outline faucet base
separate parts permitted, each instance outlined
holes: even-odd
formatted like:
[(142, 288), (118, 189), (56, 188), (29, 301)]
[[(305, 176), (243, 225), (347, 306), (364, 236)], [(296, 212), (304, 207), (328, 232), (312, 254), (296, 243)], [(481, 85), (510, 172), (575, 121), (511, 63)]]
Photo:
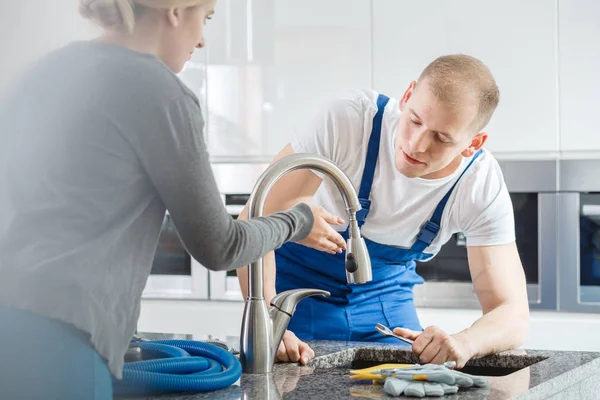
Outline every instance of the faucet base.
[[(326, 291), (310, 289), (297, 289), (284, 292), (272, 299), (273, 309), (271, 314), (264, 299), (264, 272), (263, 259), (260, 258), (251, 264), (248, 270), (248, 288), (250, 296), (246, 301), (242, 323), (240, 350), (240, 359), (244, 373), (267, 374), (272, 371), (277, 351), (282, 337), (299, 301), (308, 296), (319, 295), (330, 296)], [(356, 213), (362, 207), (352, 183), (342, 170), (325, 157), (308, 154), (295, 154), (283, 158), (274, 163), (261, 175), (254, 188), (248, 203), (248, 219), (262, 216), (268, 193), (278, 179), (287, 173), (302, 168), (310, 168), (327, 174), (336, 184), (342, 195), (349, 215), (350, 237), (347, 250), (352, 253), (355, 263), (348, 263), (348, 282), (363, 283), (371, 280), (371, 266), (366, 246), (361, 239)]]
[(271, 372), (273, 368), (275, 357), (271, 347), (273, 340), (273, 326), (266, 303), (265, 298), (261, 299), (247, 299), (244, 310), (240, 343), (240, 361), (242, 365), (242, 370), (245, 373), (260, 374), (266, 374)]

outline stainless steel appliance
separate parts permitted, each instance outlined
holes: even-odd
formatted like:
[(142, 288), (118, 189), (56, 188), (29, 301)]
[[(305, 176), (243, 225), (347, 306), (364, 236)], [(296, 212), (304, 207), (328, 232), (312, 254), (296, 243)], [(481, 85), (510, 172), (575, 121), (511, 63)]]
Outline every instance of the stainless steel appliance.
[(560, 167), (558, 239), (559, 249), (559, 310), (585, 312), (600, 312), (600, 160), (594, 159), (581, 159), (579, 160), (562, 160)]
[[(210, 299), (215, 300), (244, 301), (235, 269), (231, 271), (209, 271), (210, 289)], [(250, 194), (246, 193), (231, 193), (222, 195), (225, 206), (232, 218), (237, 219), (242, 210), (249, 199)]]
[[(531, 309), (557, 310), (583, 312), (600, 312), (600, 160), (501, 160), (500, 164), (513, 202), (517, 244), (524, 267)], [(209, 271), (187, 255), (174, 233), (167, 214), (151, 277), (144, 293), (144, 297), (192, 298), (218, 300), (243, 301), (235, 271), (223, 272)], [(427, 282), (415, 288), (415, 301), (418, 307), (480, 308), (473, 290), (468, 267), (464, 236), (459, 233), (452, 238), (432, 261), (419, 265), (418, 270)], [(267, 167), (267, 163), (229, 162), (213, 164), (213, 170), (225, 205), (232, 217), (237, 218), (247, 201), (255, 183)]]
[[(557, 278), (558, 270), (558, 179), (559, 168), (557, 160), (509, 160), (500, 163), (513, 202), (517, 244), (524, 267), (530, 304), (531, 309), (546, 309), (550, 310), (558, 308)], [(470, 277), (464, 235), (458, 233), (443, 247), (440, 253), (430, 262), (419, 264), (418, 271), (426, 280), (425, 284), (415, 286), (415, 303), (421, 307), (464, 308), (480, 308), (479, 304), (473, 289)], [(233, 217), (237, 217), (248, 200), (254, 184), (268, 165), (249, 163), (224, 163), (213, 165), (213, 169), (226, 206)], [(223, 272), (210, 272), (210, 299), (217, 300), (243, 301), (239, 284), (235, 271)]]
[(142, 297), (147, 298), (201, 299), (208, 299), (208, 270), (190, 256), (183, 246), (171, 217), (167, 212), (164, 219), (150, 275), (147, 281)]
[[(143, 298), (156, 298), (243, 301), (238, 279), (235, 271), (210, 271), (189, 255), (183, 246), (177, 234), (175, 227), (167, 211), (164, 219), (160, 237), (148, 282), (143, 293)], [(212, 165), (215, 176), (224, 205), (232, 218), (237, 218), (248, 200), (254, 184), (269, 164), (243, 163), (234, 163), (216, 163)]]
[[(243, 209), (249, 198), (254, 186), (261, 174), (265, 171), (268, 166), (266, 163), (240, 163), (231, 162), (227, 163), (214, 163), (212, 166), (219, 190), (223, 199), (225, 206), (232, 218), (237, 218)], [(209, 298), (212, 300), (231, 301), (244, 301), (235, 269), (234, 271), (209, 271), (209, 279), (210, 285)]]
[[(529, 302), (532, 309), (557, 309), (557, 255), (558, 179), (558, 160), (511, 160), (499, 162), (513, 203), (515, 219), (516, 242), (526, 277)], [(418, 263), (417, 272), (423, 276), (426, 282), (415, 287), (415, 302), (417, 306), (426, 307), (457, 308), (480, 308), (479, 303), (473, 289), (468, 265), (466, 243), (464, 235), (458, 233), (445, 245), (434, 259), (425, 263)]]

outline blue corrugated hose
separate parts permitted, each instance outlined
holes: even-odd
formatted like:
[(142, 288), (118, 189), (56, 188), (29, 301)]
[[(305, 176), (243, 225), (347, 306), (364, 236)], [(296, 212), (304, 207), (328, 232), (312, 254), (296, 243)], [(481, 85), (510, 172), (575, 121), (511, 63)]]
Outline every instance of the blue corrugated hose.
[(217, 390), (230, 386), (240, 378), (242, 371), (240, 362), (234, 355), (224, 349), (212, 344), (194, 341), (178, 340), (158, 340), (160, 341), (136, 342), (142, 349), (146, 360), (126, 363), (123, 372), (123, 380), (113, 379), (113, 390), (116, 395), (135, 395), (180, 392), (203, 392)]

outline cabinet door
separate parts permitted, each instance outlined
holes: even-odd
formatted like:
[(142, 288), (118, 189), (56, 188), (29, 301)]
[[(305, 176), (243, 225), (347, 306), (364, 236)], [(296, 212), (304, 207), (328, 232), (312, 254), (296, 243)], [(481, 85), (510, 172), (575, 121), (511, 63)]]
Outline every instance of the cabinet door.
[(556, 2), (546, 0), (530, 0), (526, 2), (511, 0), (497, 2), (474, 0), (430, 0), (417, 2), (406, 0), (374, 0), (373, 41), (374, 62), (373, 67), (374, 88), (400, 97), (411, 80), (416, 80), (426, 65), (440, 55), (455, 53), (465, 53), (481, 59), (491, 70), (500, 89), (501, 99), (494, 117), (486, 129), (490, 135), (487, 147), (494, 152), (558, 152), (557, 106), (556, 27)]
[(600, 151), (600, 136), (598, 132), (597, 116), (599, 108), (600, 78), (600, 3), (596, 0), (559, 0), (559, 58), (560, 122), (560, 146), (562, 151)]
[(21, 0), (15, 1), (0, 2), (0, 14), (2, 21), (0, 25), (0, 49), (2, 57), (0, 64), (0, 90), (20, 75), (25, 70), (29, 68), (31, 63), (47, 53), (75, 40), (82, 40), (89, 39), (98, 34), (99, 30), (90, 22), (81, 17), (78, 12), (78, 0), (58, 1)]
[(206, 34), (207, 75), (208, 144), (213, 160), (250, 159), (269, 160), (288, 143), (297, 128), (304, 126), (327, 101), (351, 88), (366, 88), (371, 87), (370, 2), (362, 0), (329, 0), (325, 2), (318, 0), (219, 0), (214, 20), (208, 22)]

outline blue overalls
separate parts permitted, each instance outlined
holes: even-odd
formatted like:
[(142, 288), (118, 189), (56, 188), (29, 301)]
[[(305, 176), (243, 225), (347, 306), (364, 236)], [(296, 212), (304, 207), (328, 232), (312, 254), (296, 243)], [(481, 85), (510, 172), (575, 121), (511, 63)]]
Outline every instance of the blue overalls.
[[(425, 282), (415, 271), (417, 261), (428, 259), (432, 256), (423, 252), (432, 242), (438, 234), (444, 208), (452, 192), (465, 172), (479, 155), (479, 150), (437, 206), (431, 219), (424, 224), (411, 248), (407, 249), (378, 243), (365, 238), (372, 265), (373, 280), (365, 284), (347, 284), (345, 270), (345, 254), (330, 254), (293, 243), (287, 243), (275, 252), (276, 260), (276, 292), (299, 288), (315, 288), (329, 291), (332, 295), (327, 298), (320, 296), (309, 297), (300, 302), (288, 327), (302, 340), (372, 341), (398, 343), (397, 339), (383, 336), (375, 331), (375, 324), (379, 322), (391, 327), (402, 327), (422, 331), (413, 301), (413, 286)], [(358, 224), (361, 228), (369, 212), (370, 203), (369, 199), (379, 152), (382, 120), (384, 109), (390, 99), (380, 94), (377, 101), (378, 110), (373, 120), (373, 126), (368, 145), (366, 160), (358, 196), (363, 209), (357, 213)], [(347, 230), (341, 235), (347, 240), (349, 235)]]

